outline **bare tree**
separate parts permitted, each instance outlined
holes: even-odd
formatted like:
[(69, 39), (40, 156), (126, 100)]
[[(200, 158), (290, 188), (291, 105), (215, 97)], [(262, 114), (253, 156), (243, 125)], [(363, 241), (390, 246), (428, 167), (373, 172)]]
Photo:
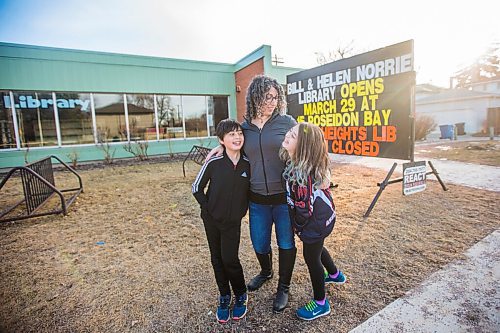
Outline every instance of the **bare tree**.
[(78, 162), (79, 157), (79, 153), (76, 150), (72, 150), (70, 153), (66, 154), (66, 155), (71, 162), (73, 169), (76, 169)]
[(473, 63), (464, 67), (455, 73), (453, 79), (455, 79), (456, 83), (455, 87), (460, 88), (464, 88), (468, 86), (472, 83), (486, 81), (500, 77), (500, 42), (493, 42), (484, 53), (479, 56)]
[(116, 154), (116, 148), (111, 147), (108, 140), (110, 135), (110, 130), (108, 127), (102, 128), (98, 127), (97, 132), (98, 144), (98, 148), (102, 150), (104, 155), (104, 160), (105, 164), (109, 164), (113, 163), (115, 152)]
[(102, 150), (104, 155), (104, 160), (105, 164), (112, 164), (114, 159), (114, 156), (116, 152), (116, 148), (112, 148), (109, 143), (109, 142), (105, 141), (107, 142), (99, 142), (99, 144), (98, 148)]
[(141, 107), (149, 109), (153, 109), (154, 107), (154, 102), (153, 97), (152, 95), (144, 94), (136, 94), (138, 95), (133, 95), (134, 101), (133, 99), (133, 104), (134, 104)]
[(135, 156), (138, 160), (142, 161), (150, 159), (147, 153), (148, 147), (149, 146), (147, 141), (139, 142), (141, 141), (136, 141), (133, 143), (129, 142), (127, 143), (123, 146), (124, 150), (130, 153)]
[(167, 126), (169, 125), (173, 127), (177, 126), (181, 123), (180, 115), (179, 111), (175, 105), (172, 106), (171, 97), (167, 95), (159, 95), (157, 99), (158, 119), (160, 126)]
[(315, 52), (317, 59), (317, 63), (320, 65), (346, 58), (354, 55), (354, 39), (349, 42), (345, 43), (340, 43), (335, 50), (328, 52), (328, 55), (326, 55), (322, 52)]

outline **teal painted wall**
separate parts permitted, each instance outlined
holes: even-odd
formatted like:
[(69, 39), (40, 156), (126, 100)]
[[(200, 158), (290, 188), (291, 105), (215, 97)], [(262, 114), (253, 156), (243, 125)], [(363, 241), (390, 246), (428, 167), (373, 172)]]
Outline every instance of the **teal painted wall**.
[[(71, 163), (71, 155), (75, 153), (78, 155), (77, 162), (83, 162), (103, 160), (105, 155), (103, 149), (95, 145), (81, 145), (77, 146), (68, 146), (48, 148), (33, 148), (29, 149), (0, 151), (0, 170), (16, 166), (20, 166), (25, 164), (25, 159), (30, 163), (51, 155), (55, 155), (65, 162)], [(207, 138), (193, 139), (180, 139), (168, 141), (149, 141), (147, 152), (149, 156), (160, 155), (167, 155), (174, 153), (186, 152), (190, 151), (193, 145), (198, 145), (206, 147), (215, 147), (218, 143), (216, 136)], [(134, 155), (124, 150), (124, 143), (110, 143), (110, 153), (114, 152), (114, 159), (125, 158), (133, 158)], [(52, 163), (57, 163), (54, 159)]]
[(97, 92), (140, 93), (220, 95), (229, 95), (230, 110), (236, 114), (236, 102), (234, 94), (234, 65), (207, 62), (127, 55), (86, 51), (61, 49), (4, 43), (0, 43), (0, 90), (39, 90), (62, 92)]
[[(0, 43), (0, 89), (24, 89), (55, 90), (74, 91), (109, 92), (111, 88), (113, 92), (162, 92), (166, 89), (173, 93), (208, 93), (206, 89), (223, 94), (231, 93), (231, 81), (234, 71), (234, 65), (217, 63), (152, 57), (62, 49), (4, 43)], [(200, 81), (190, 81), (196, 78)], [(207, 77), (212, 80), (206, 82)]]
[(67, 62), (44, 60), (37, 60), (17, 58), (5, 58), (0, 55), (0, 89), (21, 90), (25, 89), (34, 90), (61, 91), (94, 92), (144, 93), (195, 94), (230, 95), (234, 89), (234, 73), (230, 72), (169, 68), (115, 64)]
[[(268, 45), (262, 45), (262, 46), (253, 51), (252, 52), (241, 59), (234, 65), (234, 72), (235, 72), (249, 65), (262, 58), (271, 57), (271, 47)], [(264, 62), (266, 62), (266, 59), (264, 59)]]
[(303, 70), (305, 69), (294, 68), (288, 67), (284, 67), (272, 66), (268, 72), (269, 75), (277, 79), (280, 83), (285, 84), (286, 84), (286, 76)]

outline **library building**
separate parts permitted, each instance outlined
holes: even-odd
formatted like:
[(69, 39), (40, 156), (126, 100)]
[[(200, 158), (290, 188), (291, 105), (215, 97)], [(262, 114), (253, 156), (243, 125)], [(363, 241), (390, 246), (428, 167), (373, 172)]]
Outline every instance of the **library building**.
[(190, 151), (192, 145), (215, 146), (218, 142), (215, 136), (215, 128), (219, 121), (228, 117), (242, 121), (245, 110), (246, 88), (255, 75), (264, 74), (274, 77), (281, 83), (285, 85), (287, 75), (297, 72), (301, 69), (273, 65), (271, 47), (264, 45), (232, 64), (55, 48), (6, 43), (0, 43), (0, 169), (24, 165), (27, 154), (31, 162), (53, 154), (69, 162), (69, 154), (77, 154), (79, 162), (104, 160), (102, 145), (114, 146), (115, 158), (126, 158), (134, 156), (121, 147), (131, 143), (147, 143), (149, 156)]

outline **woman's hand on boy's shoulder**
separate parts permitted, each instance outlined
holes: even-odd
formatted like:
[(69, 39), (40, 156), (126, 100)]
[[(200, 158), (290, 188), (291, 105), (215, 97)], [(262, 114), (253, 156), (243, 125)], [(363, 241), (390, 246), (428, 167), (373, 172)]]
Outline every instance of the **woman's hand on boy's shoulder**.
[(224, 150), (222, 146), (220, 145), (214, 148), (208, 153), (206, 157), (205, 162), (207, 161), (214, 156), (221, 156)]

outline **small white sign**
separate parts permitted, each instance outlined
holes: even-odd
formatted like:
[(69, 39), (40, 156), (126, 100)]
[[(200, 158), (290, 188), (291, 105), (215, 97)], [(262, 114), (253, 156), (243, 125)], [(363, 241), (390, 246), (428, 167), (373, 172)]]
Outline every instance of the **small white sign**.
[(403, 195), (408, 195), (416, 193), (425, 190), (426, 186), (426, 161), (417, 161), (419, 162), (403, 163)]

